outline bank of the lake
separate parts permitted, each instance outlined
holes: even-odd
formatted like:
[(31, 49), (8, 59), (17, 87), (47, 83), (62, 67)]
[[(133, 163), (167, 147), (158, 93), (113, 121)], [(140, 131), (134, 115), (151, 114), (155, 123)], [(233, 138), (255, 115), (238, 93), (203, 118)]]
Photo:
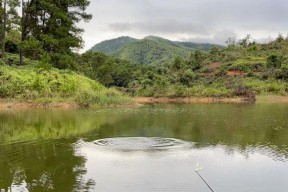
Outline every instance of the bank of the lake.
[(74, 109), (86, 107), (95, 108), (127, 107), (131, 108), (132, 107), (140, 107), (147, 104), (162, 103), (207, 103), (205, 104), (214, 103), (254, 103), (252, 102), (259, 103), (273, 103), (277, 104), (282, 103), (288, 104), (288, 96), (268, 95), (261, 95), (257, 96), (255, 101), (248, 100), (247, 98), (239, 97), (226, 98), (208, 97), (201, 97), (203, 98), (195, 97), (177, 97), (173, 98), (169, 97), (136, 97), (132, 98), (126, 97), (126, 102), (121, 103), (117, 104), (103, 105), (99, 105), (91, 103), (84, 106), (71, 99), (64, 99), (56, 101), (49, 101), (46, 99), (35, 101), (6, 100), (0, 100), (0, 110), (13, 109), (47, 109), (51, 108), (68, 109)]
[[(11, 65), (4, 65), (0, 66), (0, 109), (12, 109), (49, 108), (73, 108), (90, 107), (94, 108), (105, 107), (135, 107), (140, 106), (146, 103), (242, 103), (251, 102), (288, 103), (288, 96), (270, 95), (263, 95), (260, 93), (252, 91), (245, 92), (241, 96), (229, 95), (216, 96), (209, 94), (202, 94), (200, 89), (193, 94), (189, 93), (180, 96), (172, 94), (173, 88), (168, 92), (162, 96), (156, 97), (141, 97), (144, 95), (138, 94), (134, 98), (127, 95), (132, 93), (123, 93), (126, 91), (119, 91), (118, 88), (108, 88), (97, 81), (73, 71), (69, 70), (63, 70), (43, 65), (42, 62), (27, 60), (28, 64), (23, 66)], [(255, 99), (255, 92), (257, 95)]]
[(123, 105), (131, 104), (133, 101), (127, 96), (126, 96), (119, 91), (113, 88), (107, 88), (96, 81), (89, 78), (68, 70), (61, 70), (53, 68), (45, 69), (35, 66), (9, 66), (0, 66), (0, 95), (1, 101), (0, 108), (65, 108), (86, 107), (93, 107)]
[(243, 97), (138, 97), (134, 98), (135, 101), (139, 103), (245, 103), (249, 102), (249, 103), (253, 102), (262, 103), (288, 103), (288, 96), (270, 95), (258, 95), (260, 96), (256, 96), (255, 100)]

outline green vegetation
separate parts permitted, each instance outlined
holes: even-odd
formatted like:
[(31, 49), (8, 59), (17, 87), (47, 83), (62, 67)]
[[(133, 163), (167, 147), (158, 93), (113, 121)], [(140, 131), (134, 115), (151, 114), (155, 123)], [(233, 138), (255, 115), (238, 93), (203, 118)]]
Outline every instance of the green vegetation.
[(174, 42), (177, 43), (186, 47), (194, 49), (203, 50), (207, 52), (209, 52), (212, 47), (217, 47), (215, 48), (221, 49), (225, 47), (220, 45), (207, 43), (202, 43), (186, 42)]
[[(102, 105), (122, 104), (130, 101), (118, 91), (112, 88), (108, 89), (99, 83), (84, 76), (79, 75), (69, 70), (61, 70), (53, 68), (47, 69), (42, 68), (41, 63), (37, 62), (31, 62), (28, 60), (25, 61), (32, 64), (31, 65), (23, 66), (0, 66), (0, 98), (14, 99), (24, 101), (40, 102), (65, 101), (76, 102), (82, 106)], [(14, 55), (11, 55), (7, 60), (12, 60)]]
[[(249, 40), (250, 35), (236, 43), (232, 41), (228, 41), (228, 47), (220, 49), (216, 47), (212, 47), (209, 52), (199, 50), (191, 51), (180, 49), (182, 45), (176, 45), (172, 42), (165, 44), (165, 50), (161, 53), (160, 45), (164, 45), (165, 39), (152, 36), (125, 46), (121, 48), (122, 58), (129, 60), (129, 56), (135, 60), (140, 59), (140, 63), (149, 63), (149, 65), (141, 65), (107, 56), (99, 53), (88, 52), (82, 55), (82, 59), (85, 58), (86, 62), (83, 73), (87, 74), (91, 78), (96, 79), (106, 86), (116, 86), (134, 96), (154, 96), (185, 97), (189, 96), (198, 97), (227, 97), (240, 96), (252, 98), (256, 95), (270, 94), (287, 95), (288, 91), (288, 49), (288, 39), (281, 36), (269, 43), (265, 44), (258, 44)], [(166, 58), (157, 63), (153, 62), (146, 58), (152, 58), (158, 54)], [(144, 44), (148, 47), (144, 48), (138, 44)], [(89, 69), (89, 73), (85, 73), (85, 69)], [(137, 53), (142, 53), (142, 57)]]
[(91, 48), (92, 51), (97, 52), (102, 52), (108, 54), (109, 54), (126, 45), (134, 42), (138, 40), (130, 37), (124, 36), (125, 37), (120, 37), (115, 39), (109, 40), (104, 41), (98, 44), (97, 44)]
[(112, 53), (112, 56), (114, 56), (121, 59), (130, 61), (135, 63), (146, 64), (162, 64), (169, 61), (178, 56), (181, 57), (185, 58), (189, 56), (190, 52), (188, 49), (175, 46), (167, 44), (154, 40), (147, 38), (146, 37), (145, 39), (132, 43), (123, 47)]
[[(19, 64), (24, 66), (24, 57), (36, 60), (44, 60), (49, 61), (59, 68), (63, 68), (67, 67), (60, 64), (72, 58), (73, 53), (73, 49), (82, 47), (82, 42), (81, 33), (83, 29), (77, 27), (75, 24), (82, 20), (89, 21), (92, 17), (92, 15), (86, 13), (86, 9), (90, 3), (88, 0), (72, 0), (54, 1), (52, 2), (47, 0), (35, 1), (24, 0), (20, 2), (19, 0), (0, 0), (0, 14), (1, 12), (0, 24), (1, 50), (1, 57), (5, 57), (7, 51), (12, 52), (10, 47), (13, 47), (13, 52), (18, 53), (20, 59)], [(9, 33), (16, 33), (15, 39), (9, 41), (6, 35), (9, 36)], [(16, 10), (21, 6), (21, 17)]]
[(46, 0), (40, 1), (21, 1), (22, 15), (18, 15), (16, 11), (20, 4), (18, 0), (0, 1), (0, 12), (4, 15), (0, 19), (1, 52), (0, 57), (0, 98), (6, 98), (30, 101), (67, 100), (75, 101), (83, 106), (96, 105), (122, 104), (127, 102), (120, 92), (126, 93), (132, 96), (205, 97), (231, 97), (240, 96), (254, 100), (255, 95), (268, 94), (287, 95), (288, 91), (288, 39), (281, 35), (272, 42), (265, 44), (258, 44), (252, 41), (250, 34), (237, 42), (232, 37), (227, 40), (227, 47), (209, 44), (201, 44), (186, 42), (177, 42), (154, 36), (149, 36), (139, 40), (128, 37), (123, 37), (106, 41), (94, 46), (91, 50), (83, 54), (77, 54), (74, 50), (81, 47), (82, 43), (81, 33), (83, 30), (76, 27), (76, 23), (82, 20), (88, 21), (93, 17), (85, 12), (89, 4), (88, 0), (52, 2)]
[(168, 62), (172, 60), (176, 57), (181, 57), (185, 58), (189, 57), (190, 53), (198, 49), (208, 51), (211, 47), (215, 46), (219, 48), (223, 48), (223, 46), (210, 44), (201, 44), (189, 42), (176, 42), (165, 39), (160, 37), (152, 36), (148, 36), (143, 39), (139, 40), (134, 39), (130, 37), (121, 37), (114, 39), (105, 41), (98, 44), (91, 48), (91, 51), (96, 52), (102, 52), (113, 56), (117, 58), (129, 61), (133, 63), (147, 64), (151, 64), (160, 65)]
[[(68, 101), (76, 102), (82, 106), (122, 104), (130, 101), (118, 91), (112, 88), (108, 89), (96, 81), (72, 71), (76, 69), (77, 63), (75, 60), (77, 56), (72, 50), (82, 47), (82, 39), (80, 35), (83, 30), (76, 27), (76, 23), (82, 20), (89, 21), (93, 16), (85, 12), (90, 2), (87, 0), (61, 1), (53, 2), (45, 0), (41, 1), (26, 1), (12, 0), (0, 1), (0, 11), (1, 15), (0, 22), (1, 51), (0, 58), (0, 98), (5, 99), (37, 102)], [(21, 6), (22, 10), (20, 17), (17, 10)]]

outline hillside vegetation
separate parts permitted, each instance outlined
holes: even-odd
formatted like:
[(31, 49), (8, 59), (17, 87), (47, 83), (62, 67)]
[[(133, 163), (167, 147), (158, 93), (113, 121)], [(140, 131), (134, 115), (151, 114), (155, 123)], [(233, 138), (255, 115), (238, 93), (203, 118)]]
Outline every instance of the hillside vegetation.
[(129, 61), (133, 63), (146, 64), (153, 64), (157, 65), (162, 64), (168, 62), (178, 56), (181, 57), (188, 58), (189, 54), (197, 49), (205, 51), (209, 50), (213, 46), (220, 48), (224, 47), (222, 46), (210, 44), (201, 44), (189, 42), (176, 42), (165, 39), (160, 37), (152, 36), (148, 36), (143, 39), (139, 40), (134, 39), (129, 37), (122, 37), (102, 42), (94, 46), (90, 51), (97, 52), (102, 52), (108, 54), (117, 58)]
[[(89, 77), (97, 79), (106, 86), (116, 86), (129, 93), (135, 96), (154, 96), (185, 97), (189, 96), (204, 97), (208, 96), (217, 97), (232, 97), (239, 96), (252, 98), (256, 95), (270, 94), (287, 95), (288, 91), (288, 39), (281, 36), (268, 44), (258, 44), (252, 41), (249, 36), (236, 42), (232, 41), (228, 41), (228, 47), (219, 50), (217, 47), (212, 47), (209, 52), (199, 51), (199, 50), (190, 52), (183, 49), (177, 49), (172, 45), (166, 45), (167, 51), (169, 46), (174, 48), (173, 56), (168, 59), (163, 61), (161, 65), (141, 65), (115, 58), (99, 53), (87, 52), (81, 56), (86, 60), (83, 69), (90, 68), (89, 73), (86, 73)], [(149, 58), (161, 53), (159, 49), (154, 47), (156, 43), (152, 39), (148, 38), (132, 44), (140, 44), (144, 41), (146, 45), (149, 43), (149, 47), (142, 52), (144, 56)], [(137, 57), (138, 54), (131, 53), (131, 56)], [(128, 54), (124, 46), (123, 52)], [(140, 60), (148, 64), (148, 60)], [(162, 43), (157, 42), (157, 46)]]
[(123, 60), (127, 60), (133, 62), (141, 64), (162, 64), (178, 56), (185, 58), (186, 58), (190, 55), (190, 51), (186, 49), (180, 48), (172, 45), (166, 44), (153, 40), (147, 39), (143, 39), (143, 40), (135, 42), (131, 44), (125, 46), (110, 55)]
[(120, 37), (115, 39), (109, 40), (107, 40), (95, 45), (90, 49), (93, 51), (98, 52), (102, 52), (108, 54), (109, 54), (128, 44), (132, 43), (138, 40), (127, 36), (123, 36), (125, 37)]
[[(5, 99), (21, 101), (28, 101), (40, 103), (59, 102), (75, 102), (82, 106), (103, 105), (121, 104), (129, 102), (128, 98), (124, 97), (120, 92), (114, 89), (108, 89), (106, 88), (98, 82), (89, 78), (78, 74), (70, 70), (61, 70), (45, 65), (42, 63), (35, 61), (25, 60), (28, 65), (22, 66), (16, 66), (11, 63), (11, 66), (7, 65), (0, 65), (0, 98)], [(7, 60), (19, 62), (14, 55), (8, 55)], [(0, 62), (4, 62), (0, 58)]]

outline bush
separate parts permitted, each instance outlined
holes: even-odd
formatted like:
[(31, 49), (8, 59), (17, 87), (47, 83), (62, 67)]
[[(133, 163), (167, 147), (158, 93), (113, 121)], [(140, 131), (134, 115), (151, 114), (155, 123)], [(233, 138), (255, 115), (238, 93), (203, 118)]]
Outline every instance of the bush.
[(233, 62), (233, 64), (228, 68), (231, 70), (237, 70), (245, 72), (248, 72), (255, 71), (253, 72), (262, 71), (265, 69), (265, 60), (263, 58), (259, 57), (260, 58), (254, 57), (256, 58), (252, 57), (254, 58), (240, 59), (239, 59)]
[(56, 100), (63, 98), (78, 102), (81, 106), (94, 105), (105, 105), (126, 103), (130, 101), (115, 89), (108, 89), (97, 82), (83, 76), (81, 76), (73, 72), (54, 69), (48, 70), (24, 67), (16, 67), (2, 66), (0, 69), (0, 98), (13, 98), (23, 100), (39, 100), (42, 98), (50, 98)]
[(262, 94), (271, 93), (281, 95), (285, 95), (286, 93), (286, 87), (288, 86), (287, 83), (281, 81), (277, 81), (269, 79), (265, 81), (262, 81), (257, 79), (251, 78), (247, 78), (244, 83), (244, 86), (249, 89), (256, 92), (258, 94)]
[(268, 56), (267, 61), (267, 67), (272, 68), (277, 68), (281, 66), (281, 60), (279, 55), (275, 54), (270, 54), (272, 55)]

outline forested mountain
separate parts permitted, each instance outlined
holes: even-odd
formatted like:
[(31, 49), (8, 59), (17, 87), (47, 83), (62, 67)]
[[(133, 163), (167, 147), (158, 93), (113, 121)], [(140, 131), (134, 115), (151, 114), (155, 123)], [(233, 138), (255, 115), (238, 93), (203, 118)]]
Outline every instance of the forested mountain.
[(215, 44), (206, 43), (202, 43), (186, 42), (175, 42), (181, 45), (189, 48), (203, 50), (208, 52), (209, 50), (210, 52), (211, 47), (216, 47), (222, 49), (220, 48), (224, 48), (224, 46)]
[(128, 44), (132, 43), (138, 40), (127, 36), (123, 36), (115, 39), (107, 40), (95, 45), (90, 49), (96, 52), (102, 52), (108, 54), (109, 54)]
[[(212, 47), (209, 52), (196, 50), (191, 52), (192, 49), (183, 47), (183, 45), (160, 38), (151, 36), (144, 39), (125, 46), (113, 53), (113, 55), (123, 56), (120, 59), (100, 53), (94, 53), (90, 51), (81, 55), (84, 60), (82, 70), (89, 69), (87, 75), (98, 80), (106, 86), (116, 86), (126, 91), (130, 94), (140, 96), (197, 97), (224, 97), (243, 96), (253, 100), (254, 95), (267, 94), (271, 94), (288, 95), (288, 85), (287, 81), (288, 77), (288, 39), (280, 35), (274, 40), (266, 44), (260, 44), (252, 41), (250, 35), (237, 41), (229, 41), (228, 46), (224, 48), (220, 49), (216, 47)], [(163, 59), (163, 64), (159, 65), (142, 65), (126, 61), (130, 57), (136, 60), (140, 63), (150, 63), (149, 59), (157, 56), (168, 59)]]
[(192, 50), (190, 50), (184, 47), (180, 47), (159, 41), (148, 38), (144, 38), (144, 39), (127, 45), (119, 49), (111, 54), (111, 55), (121, 59), (126, 60), (137, 63), (144, 64), (159, 64), (164, 63), (178, 56), (180, 57), (187, 58), (190, 54)]
[(155, 36), (148, 36), (143, 39), (139, 40), (129, 37), (120, 37), (115, 39), (104, 41), (98, 44), (91, 48), (92, 52), (102, 52), (116, 57), (122, 59), (130, 61), (134, 63), (147, 64), (162, 64), (176, 57), (180, 57), (187, 58), (191, 53), (197, 49), (208, 51), (211, 47), (215, 46), (221, 48), (224, 46), (209, 44), (203, 44), (188, 42), (177, 42)]

